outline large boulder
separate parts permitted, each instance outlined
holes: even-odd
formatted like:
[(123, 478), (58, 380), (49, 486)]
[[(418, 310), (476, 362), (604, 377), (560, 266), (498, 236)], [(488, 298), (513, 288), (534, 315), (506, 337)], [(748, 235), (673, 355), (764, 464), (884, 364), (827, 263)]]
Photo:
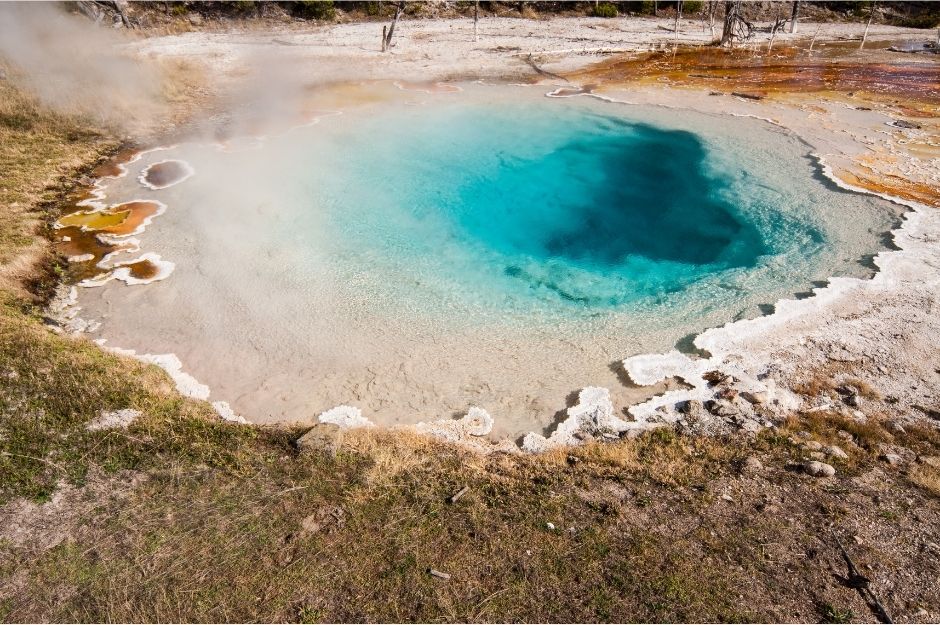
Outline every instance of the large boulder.
[(303, 435), (295, 441), (296, 448), (302, 453), (320, 452), (335, 456), (342, 445), (343, 439), (343, 430), (339, 425), (328, 423), (321, 423), (314, 426)]

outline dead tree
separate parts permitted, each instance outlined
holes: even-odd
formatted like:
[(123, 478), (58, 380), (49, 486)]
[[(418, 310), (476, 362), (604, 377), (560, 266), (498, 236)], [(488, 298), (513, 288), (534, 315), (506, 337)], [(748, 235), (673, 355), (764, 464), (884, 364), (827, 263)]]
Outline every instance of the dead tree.
[(708, 4), (709, 8), (708, 13), (708, 18), (711, 37), (713, 43), (715, 36), (715, 13), (717, 5), (717, 1), (711, 0)]
[(868, 21), (866, 25), (860, 45), (859, 50), (863, 50), (874, 14), (877, 2), (873, 1), (870, 6), (870, 13)]
[(768, 48), (768, 55), (772, 50), (773, 46), (776, 35), (783, 27), (788, 21), (786, 18), (779, 18), (779, 17), (775, 19), (774, 23), (771, 28), (770, 37)]
[(810, 54), (812, 53), (814, 45), (819, 33), (821, 28), (821, 24), (820, 23), (817, 27), (817, 28), (811, 41), (810, 48), (809, 46), (808, 53)]
[(100, 24), (103, 18), (107, 15), (113, 16), (116, 25), (119, 18), (121, 25), (131, 29), (137, 25), (135, 21), (130, 18), (127, 11), (129, 5), (127, 0), (116, 0), (112, 1), (96, 0), (82, 0), (76, 3), (76, 6), (81, 13), (96, 24)]
[(676, 6), (676, 14), (674, 24), (674, 28), (676, 43), (678, 43), (679, 29), (679, 24), (681, 19), (682, 9), (682, 0), (678, 0)]
[(391, 24), (387, 29), (383, 25), (382, 46), (382, 51), (384, 52), (390, 49), (395, 27), (405, 9), (405, 2), (401, 1), (397, 5), (395, 14)]
[(790, 20), (789, 31), (792, 34), (797, 32), (798, 28), (798, 23), (800, 4), (800, 0), (795, 0), (792, 4), (792, 8)]
[(733, 48), (735, 38), (741, 42), (750, 39), (753, 31), (753, 25), (742, 16), (741, 11), (741, 0), (725, 0), (725, 11), (723, 31), (720, 46), (728, 45)]
[(475, 0), (474, 9), (474, 22), (473, 26), (474, 42), (478, 41), (478, 22), (479, 4), (479, 0)]

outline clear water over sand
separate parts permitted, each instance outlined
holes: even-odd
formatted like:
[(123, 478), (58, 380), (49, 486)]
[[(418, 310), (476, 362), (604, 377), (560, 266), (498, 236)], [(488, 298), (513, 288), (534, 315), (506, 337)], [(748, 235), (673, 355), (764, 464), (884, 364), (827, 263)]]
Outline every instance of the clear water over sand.
[[(575, 390), (587, 385), (607, 386), (621, 407), (649, 391), (625, 387), (614, 363), (636, 353), (668, 349), (696, 331), (760, 312), (762, 306), (804, 290), (831, 275), (865, 275), (864, 258), (879, 249), (898, 212), (883, 200), (837, 190), (818, 173), (803, 141), (762, 121), (602, 102), (586, 98), (549, 99), (532, 89), (470, 85), (462, 93), (402, 93), (388, 86), (375, 88), (381, 97), (259, 143), (241, 139), (222, 152), (216, 146), (191, 144), (145, 157), (108, 191), (111, 203), (135, 197), (160, 199), (169, 208), (142, 236), (142, 248), (177, 264), (174, 273), (162, 282), (132, 288), (117, 284), (82, 291), (85, 314), (99, 319), (109, 344), (142, 352), (178, 354), (187, 370), (247, 418), (258, 421), (304, 420), (342, 402), (358, 406), (378, 423), (414, 422), (460, 414), (471, 405), (483, 406), (495, 416), (497, 434), (514, 436), (549, 426)], [(133, 176), (150, 162), (178, 157), (193, 165), (194, 177), (162, 191), (142, 189)]]

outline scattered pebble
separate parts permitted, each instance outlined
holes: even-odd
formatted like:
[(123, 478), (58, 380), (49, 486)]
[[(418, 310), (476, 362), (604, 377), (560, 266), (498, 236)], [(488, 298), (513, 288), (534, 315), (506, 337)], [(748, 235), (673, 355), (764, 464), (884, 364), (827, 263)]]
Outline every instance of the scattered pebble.
[(830, 477), (834, 476), (836, 472), (834, 468), (829, 464), (817, 461), (808, 461), (803, 464), (803, 468), (806, 473), (814, 477)]
[(896, 466), (902, 463), (903, 459), (899, 455), (891, 453), (881, 455), (881, 459), (889, 464), (889, 465)]
[(832, 445), (824, 448), (824, 452), (829, 456), (843, 460), (848, 459), (848, 454), (838, 446)]
[(431, 568), (432, 569), (428, 569), (428, 573), (434, 577), (444, 580), (449, 580), (451, 577), (451, 575), (447, 573), (439, 571), (435, 569)]
[(557, 528), (556, 527), (553, 523), (549, 522), (547, 522), (546, 525), (547, 529), (551, 531), (553, 531)]

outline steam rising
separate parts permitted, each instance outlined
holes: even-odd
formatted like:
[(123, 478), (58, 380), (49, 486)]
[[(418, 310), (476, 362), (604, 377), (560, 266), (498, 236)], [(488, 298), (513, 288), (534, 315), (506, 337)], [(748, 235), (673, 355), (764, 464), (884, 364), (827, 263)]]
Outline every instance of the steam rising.
[(44, 104), (63, 112), (92, 114), (102, 120), (126, 126), (131, 122), (145, 120), (156, 111), (160, 93), (159, 73), (153, 68), (140, 63), (121, 53), (121, 44), (126, 43), (126, 36), (116, 30), (97, 27), (86, 19), (65, 13), (58, 3), (0, 3), (0, 59), (11, 64), (15, 70), (15, 77), (36, 94)]

